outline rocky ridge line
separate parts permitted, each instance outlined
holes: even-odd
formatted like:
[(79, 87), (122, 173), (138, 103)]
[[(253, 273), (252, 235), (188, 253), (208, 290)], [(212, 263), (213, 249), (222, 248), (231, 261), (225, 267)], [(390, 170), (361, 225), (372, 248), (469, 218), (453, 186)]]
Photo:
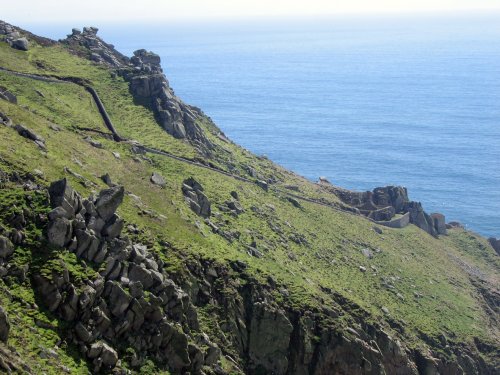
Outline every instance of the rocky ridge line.
[[(94, 27), (85, 27), (82, 32), (76, 28), (66, 39), (60, 41), (72, 47), (83, 47), (91, 52), (88, 58), (97, 63), (104, 64), (114, 69), (129, 82), (131, 92), (137, 102), (151, 107), (154, 111), (159, 125), (168, 133), (176, 138), (189, 140), (198, 150), (202, 154), (207, 154), (213, 148), (213, 144), (208, 140), (200, 126), (196, 123), (196, 119), (202, 115), (199, 109), (186, 104), (176, 96), (161, 68), (159, 55), (142, 49), (134, 52), (134, 56), (130, 59), (117, 51), (114, 46), (105, 42), (97, 36), (98, 29)], [(80, 49), (73, 48), (78, 54)]]

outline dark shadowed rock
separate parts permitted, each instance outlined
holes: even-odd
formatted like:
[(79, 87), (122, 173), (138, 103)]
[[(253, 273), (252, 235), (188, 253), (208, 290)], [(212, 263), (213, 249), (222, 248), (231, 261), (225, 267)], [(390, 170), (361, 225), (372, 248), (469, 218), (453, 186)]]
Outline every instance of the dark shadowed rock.
[(90, 359), (94, 359), (94, 364), (100, 369), (101, 365), (109, 369), (114, 367), (118, 361), (118, 355), (116, 351), (111, 347), (107, 344), (101, 341), (93, 343), (90, 348), (87, 355)]
[(112, 187), (116, 186), (112, 181), (110, 175), (107, 173), (100, 177), (103, 182), (110, 187)]
[(72, 229), (72, 223), (68, 219), (64, 218), (58, 218), (50, 222), (47, 232), (47, 235), (49, 243), (55, 246), (62, 247), (66, 245), (71, 241)]
[(500, 254), (500, 239), (495, 239), (497, 238), (490, 237), (488, 240), (490, 244), (496, 252), (499, 256)]
[(18, 133), (20, 135), (35, 142), (38, 145), (43, 148), (45, 148), (45, 140), (40, 136), (33, 131), (26, 127), (22, 125), (18, 125), (14, 126), (14, 128)]
[(394, 207), (390, 206), (388, 206), (383, 208), (371, 211), (369, 213), (367, 216), (373, 220), (378, 221), (387, 221), (391, 220), (394, 216), (395, 215), (395, 211)]
[(120, 317), (126, 311), (129, 306), (132, 299), (130, 295), (126, 292), (117, 284), (113, 282), (107, 282), (111, 284), (105, 288), (109, 288), (109, 306), (112, 314), (116, 317)]
[(100, 217), (105, 221), (109, 220), (113, 216), (116, 211), (118, 207), (122, 202), (124, 197), (124, 186), (117, 186), (108, 189), (102, 190), (99, 194), (95, 203), (95, 207)]
[[(10, 102), (14, 104), (17, 104), (17, 97), (12, 93), (4, 87), (0, 86), (0, 99), (2, 99)], [(2, 114), (1, 117), (3, 119), (8, 119), (8, 117), (7, 117)]]
[(203, 192), (203, 188), (193, 177), (186, 179), (183, 183), (182, 190), (187, 202), (192, 210), (198, 215), (206, 218), (210, 217), (211, 213), (211, 203), (208, 198)]
[(286, 198), (294, 207), (299, 208), (301, 208), (301, 205), (298, 200), (292, 197), (288, 197)]
[(7, 315), (2, 306), (0, 306), (0, 341), (4, 342), (5, 343), (7, 342), (10, 330), (10, 324), (9, 319)]
[(108, 238), (108, 240), (110, 240), (114, 238), (119, 236), (122, 230), (124, 225), (124, 221), (118, 215), (114, 214), (108, 221), (102, 231), (102, 234)]
[(433, 236), (438, 235), (434, 227), (434, 222), (432, 218), (428, 214), (424, 212), (424, 211), (420, 202), (407, 202), (404, 207), (404, 210), (410, 213), (410, 223), (414, 224), (420, 228)]
[(14, 250), (14, 246), (12, 242), (6, 237), (2, 236), (0, 236), (0, 258), (6, 258), (12, 254)]
[(8, 116), (1, 112), (0, 113), (0, 124), (4, 125), (8, 127), (12, 126), (12, 121)]
[(70, 187), (66, 178), (59, 180), (52, 183), (49, 188), (50, 203), (53, 208), (61, 207), (65, 210), (67, 214), (66, 218), (73, 218), (77, 212), (81, 207), (81, 202), (80, 198), (76, 192)]
[(405, 203), (409, 201), (408, 197), (408, 193), (406, 188), (399, 186), (387, 186), (385, 187), (378, 187), (373, 190), (373, 202), (378, 206), (390, 206), (394, 207), (396, 213), (402, 213)]
[(254, 368), (257, 369), (260, 367), (268, 370), (268, 373), (279, 374), (285, 374), (288, 367), (288, 357), (287, 357), (290, 338), (293, 328), (289, 320), (282, 311), (275, 310), (263, 303), (255, 303), (252, 318), (250, 325), (249, 348), (249, 355)]

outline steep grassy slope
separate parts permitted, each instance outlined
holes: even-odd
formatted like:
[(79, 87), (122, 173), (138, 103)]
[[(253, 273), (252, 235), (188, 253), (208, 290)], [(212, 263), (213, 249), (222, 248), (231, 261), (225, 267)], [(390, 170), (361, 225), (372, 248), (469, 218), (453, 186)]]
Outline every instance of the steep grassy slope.
[[(0, 100), (0, 110), (18, 124), (24, 124), (46, 140), (47, 153), (12, 129), (0, 125), (0, 170), (7, 174), (39, 173), (38, 182), (45, 185), (65, 176), (83, 197), (107, 187), (99, 177), (108, 173), (112, 181), (125, 187), (127, 194), (119, 212), (128, 224), (136, 224), (141, 230), (140, 239), (151, 247), (168, 265), (170, 272), (182, 278), (190, 259), (208, 259), (224, 266), (238, 260), (247, 263), (246, 273), (255, 283), (274, 286), (270, 293), (278, 305), (294, 311), (335, 311), (328, 323), (348, 337), (353, 335), (346, 327), (360, 330), (359, 322), (376, 323), (402, 340), (407, 347), (451, 359), (458, 354), (454, 347), (488, 347), (490, 351), (483, 351), (484, 360), (494, 366), (500, 345), (497, 316), (487, 305), (483, 292), (499, 285), (500, 260), (484, 238), (459, 228), (448, 231), (449, 235), (435, 238), (412, 225), (403, 229), (379, 228), (381, 233), (374, 230), (374, 224), (366, 218), (305, 201), (296, 206), (281, 191), (266, 191), (257, 185), (161, 155), (134, 153), (133, 142), (115, 142), (107, 136), (108, 132), (89, 93), (74, 83), (48, 83), (0, 71), (0, 84), (18, 97), (17, 105)], [(124, 138), (189, 159), (201, 158), (188, 142), (175, 139), (159, 127), (152, 112), (132, 99), (127, 82), (107, 68), (71, 54), (61, 45), (46, 47), (34, 45), (25, 53), (0, 42), (0, 67), (20, 72), (54, 76), (83, 78), (98, 92), (117, 130)], [(85, 373), (87, 365), (74, 346), (57, 345), (57, 357), (39, 358), (40, 346), (51, 349), (58, 341), (58, 329), (32, 327), (35, 318), (57, 327), (65, 324), (43, 309), (35, 308), (35, 297), (28, 278), (21, 283), (0, 281), (0, 286), (20, 299), (1, 297), (1, 302), (11, 319), (11, 337), (10, 342), (34, 372), (58, 373), (63, 365), (75, 373)], [(220, 169), (248, 178), (246, 168), (251, 165), (261, 176), (277, 178), (280, 189), (287, 185), (296, 185), (301, 196), (338, 204), (338, 198), (310, 182), (217, 136), (219, 131), (206, 117), (197, 121), (217, 147), (213, 159), (205, 161)], [(208, 224), (189, 209), (181, 189), (184, 180), (190, 177), (201, 183), (212, 205), (212, 220), (220, 229), (238, 234), (232, 242), (214, 232)], [(223, 311), (215, 304), (198, 309), (202, 328), (217, 338)], [(6, 210), (11, 199), (22, 201), (23, 191), (8, 183), (1, 191), (0, 204)], [(244, 212), (237, 216), (218, 208), (231, 199), (231, 192), (236, 192)], [(21, 245), (15, 252), (14, 263), (36, 264), (36, 256)], [(61, 254), (68, 264), (74, 264), (76, 275), (88, 272), (71, 254)], [(155, 171), (166, 179), (165, 189), (152, 184), (150, 177)], [(86, 139), (87, 135), (102, 143), (102, 148), (93, 147)], [(223, 352), (237, 355), (237, 351), (228, 347)], [(257, 249), (259, 256), (252, 256), (249, 248)], [(245, 367), (245, 358), (237, 359), (238, 364)], [(223, 365), (229, 370), (232, 366), (224, 358)], [(169, 250), (165, 252), (162, 243), (169, 243)], [(30, 304), (28, 310), (17, 300)]]

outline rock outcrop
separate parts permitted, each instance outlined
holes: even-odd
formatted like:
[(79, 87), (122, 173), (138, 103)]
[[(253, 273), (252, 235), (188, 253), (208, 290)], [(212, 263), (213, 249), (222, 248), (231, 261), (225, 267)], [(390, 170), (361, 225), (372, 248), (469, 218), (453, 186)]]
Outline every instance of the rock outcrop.
[(160, 63), (160, 58), (157, 54), (141, 49), (134, 52), (134, 56), (130, 59), (117, 51), (114, 46), (105, 42), (97, 35), (98, 29), (94, 27), (86, 27), (81, 31), (75, 28), (62, 42), (68, 45), (77, 54), (81, 54), (82, 48), (88, 51), (88, 58), (97, 63), (106, 65), (115, 68), (119, 68), (118, 72), (130, 83), (130, 91), (136, 100), (140, 103), (151, 107), (154, 111), (158, 122), (161, 127), (175, 138), (188, 140), (204, 155), (214, 147), (195, 120), (202, 114), (197, 108), (187, 105), (176, 96), (162, 70)]
[(7, 23), (0, 21), (0, 34), (5, 36), (5, 40), (12, 48), (17, 49), (23, 51), (28, 51), (29, 47), (29, 43), (27, 38), (21, 34), (19, 29)]
[(89, 51), (88, 58), (97, 63), (116, 68), (120, 68), (129, 63), (129, 59), (116, 50), (113, 45), (107, 43), (97, 36), (98, 28), (92, 27), (84, 27), (83, 32), (78, 29), (74, 28), (71, 34), (67, 36), (67, 38), (61, 41), (66, 44), (78, 54), (82, 51), (82, 47)]
[(12, 121), (8, 116), (1, 112), (0, 113), (0, 124), (5, 126), (10, 127), (12, 126)]
[(45, 150), (46, 148), (45, 142), (44, 138), (39, 135), (30, 129), (23, 125), (18, 124), (14, 126), (14, 128), (18, 133), (20, 135), (23, 137), (33, 141), (36, 145)]
[(202, 217), (206, 218), (210, 217), (211, 213), (211, 203), (203, 192), (203, 187), (192, 177), (187, 179), (183, 182), (182, 189), (184, 196), (192, 211), (198, 215)]
[(493, 237), (490, 237), (488, 240), (490, 244), (499, 256), (500, 256), (500, 239), (497, 239)]
[(437, 234), (441, 235), (445, 235), (447, 234), (447, 230), (446, 226), (445, 217), (443, 214), (439, 213), (434, 213), (430, 215), (433, 221), (434, 227), (434, 228)]
[(12, 93), (4, 87), (0, 86), (0, 99), (6, 100), (10, 102), (10, 103), (17, 104), (17, 97)]
[[(410, 223), (414, 224), (431, 235), (436, 236), (440, 234), (446, 234), (446, 226), (444, 214), (436, 213), (431, 216), (424, 211), (421, 203), (409, 200), (407, 189), (399, 186), (389, 186), (376, 188), (372, 191), (362, 192), (355, 192), (347, 190), (338, 189), (327, 184), (321, 184), (323, 188), (336, 194), (343, 202), (369, 218), (380, 224), (395, 228), (401, 228)], [(403, 215), (403, 216), (393, 219), (396, 214)]]
[(69, 185), (64, 178), (51, 184), (49, 191), (52, 210), (48, 216), (47, 238), (49, 243), (58, 248), (64, 248), (75, 253), (77, 257), (91, 264), (101, 265), (99, 275), (81, 285), (75, 285), (70, 279), (67, 268), (49, 275), (38, 274), (34, 276), (37, 290), (48, 309), (64, 320), (73, 323), (73, 338), (81, 350), (94, 365), (94, 372), (111, 369), (118, 363), (120, 343), (126, 342), (143, 356), (152, 356), (169, 367), (175, 373), (190, 371), (197, 374), (205, 362), (215, 362), (212, 351), (216, 346), (210, 342), (203, 348), (196, 346), (189, 335), (198, 331), (197, 314), (186, 293), (171, 280), (164, 269), (163, 262), (152, 255), (146, 246), (138, 243), (132, 243), (125, 237), (120, 236), (124, 221), (115, 213), (124, 198), (124, 187), (118, 186), (101, 191), (96, 198), (83, 199)]
[(131, 70), (123, 70), (122, 74), (130, 83), (130, 90), (135, 99), (152, 107), (155, 112), (158, 121), (161, 127), (167, 132), (176, 138), (181, 139), (187, 139), (196, 146), (200, 151), (204, 153), (213, 148), (212, 144), (206, 137), (200, 126), (196, 123), (196, 119), (200, 114), (196, 108), (187, 105), (180, 100), (174, 93), (167, 79), (163, 73), (160, 64), (160, 57), (154, 53), (143, 50), (134, 51), (134, 55), (130, 60), (134, 68)]
[(7, 315), (2, 306), (0, 306), (0, 341), (6, 343), (8, 339), (10, 330), (10, 324), (9, 319)]

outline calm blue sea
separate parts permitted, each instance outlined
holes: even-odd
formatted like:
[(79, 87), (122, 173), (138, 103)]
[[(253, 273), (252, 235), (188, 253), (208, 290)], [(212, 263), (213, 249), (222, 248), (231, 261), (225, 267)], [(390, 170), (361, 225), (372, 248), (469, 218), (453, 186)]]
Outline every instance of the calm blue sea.
[[(457, 220), (483, 235), (500, 236), (500, 14), (440, 15), (376, 17), (356, 17), (310, 20), (270, 20), (257, 22), (184, 25), (176, 24), (150, 25), (101, 25), (100, 35), (127, 55), (140, 47), (159, 53), (166, 74), (177, 94), (187, 102), (200, 107), (235, 141), (257, 154), (264, 154), (276, 162), (314, 181), (320, 176), (326, 176), (332, 183), (355, 190), (370, 190), (375, 187), (391, 184), (407, 186), (411, 199), (421, 201), (428, 212), (443, 212), (449, 220)], [(52, 27), (53, 37), (63, 37), (65, 31)], [(46, 35), (51, 33), (40, 24), (37, 31)]]

